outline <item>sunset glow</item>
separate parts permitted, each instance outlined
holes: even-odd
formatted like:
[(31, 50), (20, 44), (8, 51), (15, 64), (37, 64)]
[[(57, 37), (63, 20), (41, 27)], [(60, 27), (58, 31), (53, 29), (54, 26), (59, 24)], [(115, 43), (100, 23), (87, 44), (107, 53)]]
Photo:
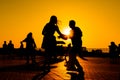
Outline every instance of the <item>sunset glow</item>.
[(63, 30), (63, 34), (68, 35), (70, 34), (70, 30), (72, 30), (70, 28), (66, 28)]
[(75, 20), (76, 22), (76, 26), (77, 26), (82, 29), (83, 34), (82, 38), (83, 42), (83, 46), (85, 46), (89, 48), (108, 48), (109, 43), (112, 41), (113, 41), (117, 44), (119, 44), (120, 42), (120, 22), (119, 24), (120, 18), (120, 0), (56, 0), (58, 1), (54, 0), (0, 0), (0, 46), (1, 48), (4, 41), (10, 42), (8, 41), (11, 40), (12, 40), (14, 44), (14, 45), (17, 49), (20, 45), (20, 41), (24, 39), (29, 32), (32, 32), (36, 43), (38, 48), (40, 48), (42, 43), (43, 38), (42, 31), (46, 23), (48, 23), (51, 15), (56, 15), (59, 21), (59, 25), (60, 31), (68, 35), (70, 30), (66, 29), (69, 24), (69, 20)]

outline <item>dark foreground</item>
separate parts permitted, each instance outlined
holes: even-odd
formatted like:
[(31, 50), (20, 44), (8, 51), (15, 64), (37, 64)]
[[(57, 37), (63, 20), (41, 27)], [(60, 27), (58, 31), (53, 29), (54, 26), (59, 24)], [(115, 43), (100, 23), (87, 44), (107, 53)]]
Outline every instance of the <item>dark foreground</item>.
[[(18, 57), (19, 58), (9, 59), (2, 59), (0, 58), (0, 80), (70, 80), (71, 78), (70, 74), (67, 74), (67, 71), (65, 66), (64, 65), (65, 61), (64, 60), (62, 61), (57, 62), (53, 64), (51, 64), (51, 68), (50, 72), (45, 72), (45, 67), (42, 67), (42, 60), (44, 60), (44, 58), (39, 56), (38, 56), (36, 60), (37, 60), (38, 63), (35, 65), (27, 65), (25, 64), (25, 60), (24, 58), (22, 59)], [(84, 73), (85, 71), (84, 80), (120, 80), (120, 57), (119, 59), (119, 63), (115, 63), (115, 64), (110, 63), (110, 59), (107, 57), (101, 58), (103, 57), (86, 57), (87, 61), (83, 60), (79, 58), (78, 59), (79, 62), (83, 68)], [(0, 56), (1, 57), (3, 58), (4, 57)]]

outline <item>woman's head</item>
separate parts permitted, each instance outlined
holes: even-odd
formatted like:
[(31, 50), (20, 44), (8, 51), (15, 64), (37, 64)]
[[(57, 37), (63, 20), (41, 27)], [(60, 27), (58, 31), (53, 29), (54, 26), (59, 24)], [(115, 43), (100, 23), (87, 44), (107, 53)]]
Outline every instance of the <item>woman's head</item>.
[(50, 22), (56, 24), (57, 24), (57, 17), (53, 15), (52, 17), (51, 15)]
[(29, 34), (28, 32), (27, 38), (31, 38), (32, 36), (32, 32), (30, 32)]

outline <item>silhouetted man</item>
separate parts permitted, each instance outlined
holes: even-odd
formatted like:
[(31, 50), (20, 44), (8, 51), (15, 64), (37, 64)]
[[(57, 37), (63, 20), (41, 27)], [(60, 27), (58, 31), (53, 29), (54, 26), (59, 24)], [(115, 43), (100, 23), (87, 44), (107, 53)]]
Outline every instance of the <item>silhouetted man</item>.
[(71, 28), (70, 33), (69, 39), (70, 38), (72, 42), (72, 46), (73, 46), (69, 54), (69, 64), (71, 65), (68, 66), (68, 70), (71, 69), (73, 69), (75, 66), (76, 64), (77, 68), (78, 69), (82, 68), (81, 67), (79, 63), (76, 58), (77, 52), (79, 56), (83, 58), (81, 54), (82, 50), (82, 41), (81, 36), (82, 38), (82, 32), (79, 27), (76, 27), (75, 25), (75, 21), (73, 20), (72, 19), (69, 23), (69, 27)]
[(79, 56), (83, 57), (81, 56), (82, 46), (82, 41), (81, 36), (82, 38), (82, 32), (80, 28), (75, 26), (75, 21), (73, 20), (72, 19), (69, 23), (70, 29), (71, 27), (70, 33), (70, 37), (72, 42), (73, 48), (71, 49), (75, 52), (73, 53), (78, 53), (79, 55)]
[(69, 38), (71, 39), (72, 43), (72, 47), (70, 52), (69, 53), (69, 60), (67, 68), (67, 70), (77, 70), (79, 73), (77, 77), (76, 75), (76, 77), (73, 75), (71, 75), (72, 78), (70, 79), (77, 79), (78, 76), (79, 78), (80, 80), (84, 80), (84, 72), (82, 66), (81, 66), (76, 58), (77, 54), (83, 59), (84, 59), (81, 54), (82, 54), (82, 41), (81, 36), (82, 38), (82, 32), (80, 28), (75, 26), (75, 21), (74, 20), (70, 20), (69, 23), (69, 27), (71, 28)]

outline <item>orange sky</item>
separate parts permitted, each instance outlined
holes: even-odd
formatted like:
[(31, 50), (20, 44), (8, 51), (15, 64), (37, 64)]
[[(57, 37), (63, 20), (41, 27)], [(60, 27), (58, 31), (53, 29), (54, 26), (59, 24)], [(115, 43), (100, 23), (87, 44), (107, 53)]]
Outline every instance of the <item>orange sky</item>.
[(60, 30), (63, 32), (66, 27), (68, 27), (68, 24), (69, 20), (74, 19), (76, 22), (76, 26), (79, 26), (83, 32), (83, 36), (82, 38), (83, 42), (83, 46), (85, 46), (89, 48), (107, 48), (109, 44), (111, 41), (115, 41), (116, 44), (120, 43), (120, 22), (119, 24), (120, 18), (120, 0), (0, 0), (0, 43), (0, 47), (2, 47), (3, 41), (6, 40), (8, 44), (9, 40), (12, 40), (16, 48), (20, 46), (20, 41), (24, 39), (29, 32), (33, 32), (33, 36), (37, 45), (37, 47), (41, 47), (42, 40), (42, 36), (43, 37), (41, 33), (44, 26), (49, 20), (49, 19), (51, 15), (55, 15), (58, 17)]

